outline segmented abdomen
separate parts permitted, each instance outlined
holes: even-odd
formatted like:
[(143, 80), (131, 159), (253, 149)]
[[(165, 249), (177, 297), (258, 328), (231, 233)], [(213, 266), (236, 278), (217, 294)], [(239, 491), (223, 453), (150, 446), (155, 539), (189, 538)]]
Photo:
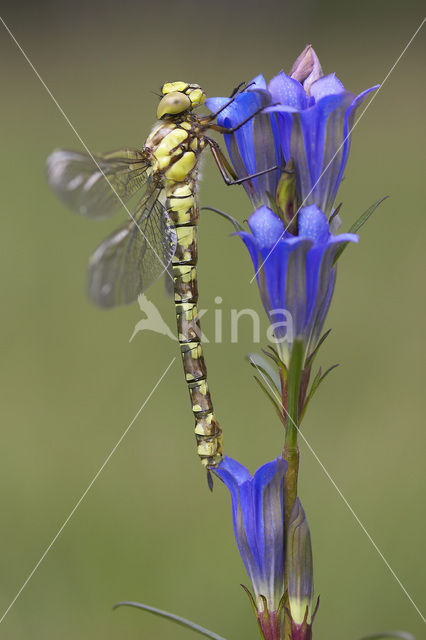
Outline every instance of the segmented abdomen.
[(172, 265), (178, 334), (185, 376), (188, 387), (195, 420), (195, 432), (198, 454), (206, 467), (215, 467), (222, 460), (222, 432), (214, 413), (207, 381), (207, 372), (201, 342), (201, 333), (197, 307), (198, 297), (197, 274), (197, 237), (198, 207), (195, 195), (195, 185), (192, 181), (188, 183), (171, 183), (166, 190), (166, 207), (176, 228), (177, 240), (176, 250)]

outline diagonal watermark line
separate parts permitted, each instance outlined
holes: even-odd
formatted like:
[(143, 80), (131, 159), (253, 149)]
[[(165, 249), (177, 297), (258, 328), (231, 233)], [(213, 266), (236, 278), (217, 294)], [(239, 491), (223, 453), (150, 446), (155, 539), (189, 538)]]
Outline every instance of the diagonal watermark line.
[(274, 251), (277, 245), (283, 237), (297, 215), (317, 186), (340, 151), (372, 103), (376, 98), (382, 88), (422, 28), (426, 20), (424, 17), (420, 24), (402, 51), (385, 76), (382, 82), (369, 101), (357, 119), (339, 147), (303, 201), (285, 228), (282, 233), (269, 252), (251, 279), (250, 284), (255, 280), (266, 262)]
[(406, 596), (421, 618), (424, 623), (426, 623), (426, 619), (401, 581), (368, 531), (340, 489), (335, 481), (322, 462), (317, 454), (287, 411), (282, 405), (282, 401), (276, 390), (272, 386), (261, 370), (253, 360), (249, 356), (249, 361), (257, 370), (270, 390), (277, 400), (296, 429), (298, 433), (308, 448), (343, 501), (356, 521), (371, 543)]
[(161, 257), (160, 257), (143, 231), (135, 218), (121, 197), (116, 190), (92, 153), (53, 94), (28, 56), (2, 17), (0, 15), (0, 21), (18, 48), (42, 85), (75, 135), (86, 151), (89, 156), (96, 166), (121, 204), (124, 208), (135, 225), (138, 229), (168, 275), (173, 282), (172, 276), (169, 272)]
[(121, 436), (108, 455), (71, 511), (60, 527), (58, 531), (49, 544), (38, 561), (33, 568), (9, 605), (0, 618), (0, 624), (1, 624), (43, 561), (69, 522), (108, 463), (138, 417), (162, 381), (177, 358), (174, 357), (159, 378), (141, 406), (122, 434)]

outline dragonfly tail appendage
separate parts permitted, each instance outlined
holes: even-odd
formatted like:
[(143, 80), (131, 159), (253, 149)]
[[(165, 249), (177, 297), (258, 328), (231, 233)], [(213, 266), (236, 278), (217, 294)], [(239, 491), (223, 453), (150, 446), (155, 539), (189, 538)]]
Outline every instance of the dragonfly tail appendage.
[(198, 210), (192, 191), (187, 200), (173, 196), (173, 190), (168, 192), (167, 208), (175, 226), (177, 237), (177, 244), (172, 266), (178, 334), (185, 376), (188, 387), (195, 420), (195, 432), (198, 454), (204, 466), (211, 469), (218, 465), (222, 458), (222, 431), (214, 413), (207, 381), (207, 371), (201, 341), (201, 331), (197, 308), (198, 296), (197, 273), (197, 232)]

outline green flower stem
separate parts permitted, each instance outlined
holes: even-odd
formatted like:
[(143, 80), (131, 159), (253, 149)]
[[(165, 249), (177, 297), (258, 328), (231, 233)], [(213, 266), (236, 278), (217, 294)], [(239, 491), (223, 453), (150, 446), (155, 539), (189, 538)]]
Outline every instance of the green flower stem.
[(287, 400), (288, 404), (287, 416), (285, 434), (285, 448), (292, 449), (296, 449), (298, 441), (297, 435), (299, 418), (299, 398), (302, 375), (304, 352), (303, 345), (300, 340), (296, 340), (293, 345), (288, 374), (288, 396)]
[[(299, 398), (302, 375), (304, 352), (302, 343), (296, 340), (293, 345), (291, 359), (288, 373), (287, 386), (287, 403), (288, 408), (286, 417), (285, 440), (282, 456), (288, 463), (288, 469), (285, 476), (284, 489), (284, 518), (285, 528), (287, 529), (290, 517), (290, 513), (297, 495), (299, 463), (298, 430), (299, 412)], [(284, 631), (284, 640), (291, 640), (291, 628), (289, 616), (285, 614)], [(285, 576), (285, 590), (287, 590), (287, 576)], [(287, 596), (284, 607), (288, 607)]]
[[(291, 510), (297, 495), (299, 460), (299, 450), (296, 442), (296, 447), (289, 447), (285, 443), (282, 456), (288, 463), (288, 468), (285, 476), (284, 493), (284, 516), (285, 528), (287, 531)], [(285, 613), (284, 624), (284, 640), (291, 640), (291, 627), (289, 615)], [(287, 576), (285, 573), (285, 591), (287, 591), (288, 584), (287, 581)], [(285, 604), (285, 608), (288, 609), (288, 596), (286, 593)], [(287, 533), (284, 538), (287, 539)]]

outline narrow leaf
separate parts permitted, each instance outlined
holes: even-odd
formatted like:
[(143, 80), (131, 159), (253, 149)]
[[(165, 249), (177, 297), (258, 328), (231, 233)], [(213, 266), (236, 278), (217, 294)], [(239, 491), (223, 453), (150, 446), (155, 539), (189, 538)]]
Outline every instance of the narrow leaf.
[(191, 621), (166, 611), (144, 604), (128, 601), (116, 603), (113, 608), (117, 608), (121, 606), (128, 606), (141, 609), (170, 620), (182, 626), (189, 628), (198, 633), (213, 640), (225, 640), (224, 638), (205, 628)]
[(255, 376), (254, 377), (254, 378), (257, 383), (262, 390), (271, 402), (281, 422), (283, 419), (283, 417), (281, 409), (274, 398), (261, 380)]
[(307, 396), (301, 414), (300, 422), (302, 420), (306, 412), (308, 406), (311, 400), (315, 394), (320, 385), (328, 374), (334, 369), (340, 365), (336, 364), (327, 369), (323, 374), (321, 368), (320, 368), (311, 384), (311, 386)]
[(272, 347), (269, 347), (270, 350), (266, 349), (262, 349), (262, 353), (267, 357), (272, 360), (283, 373), (285, 379), (287, 376), (287, 368), (279, 356), (276, 352)]
[(251, 366), (256, 369), (256, 370), (260, 375), (271, 393), (271, 396), (274, 396), (280, 393), (278, 389), (275, 390), (275, 384), (267, 372), (261, 367), (251, 362), (250, 361)]
[(321, 380), (321, 376), (322, 372), (320, 367), (312, 382), (308, 393), (303, 407), (301, 412), (300, 421), (301, 422), (306, 412), (308, 406), (317, 389), (319, 385)]
[(318, 343), (313, 351), (308, 357), (306, 361), (306, 367), (308, 367), (312, 365), (315, 358), (317, 354), (319, 349), (329, 335), (332, 329), (328, 329), (322, 336), (318, 342)]
[(339, 364), (337, 363), (328, 368), (321, 377), (319, 383), (321, 383), (330, 372), (339, 366)]
[(248, 597), (254, 613), (256, 616), (257, 618), (257, 608), (255, 603), (254, 598), (250, 591), (246, 586), (241, 583), (240, 585), (243, 589), (247, 595)]
[(341, 209), (343, 203), (341, 202), (340, 202), (331, 215), (329, 219), (329, 224), (330, 226), (333, 221), (338, 215)]
[(248, 358), (250, 362), (253, 366), (258, 367), (265, 373), (276, 388), (279, 394), (281, 389), (281, 384), (279, 374), (263, 356), (254, 352), (248, 354)]
[[(355, 233), (365, 224), (376, 209), (381, 203), (390, 196), (384, 196), (368, 208), (349, 229), (347, 233)], [(349, 243), (344, 243), (336, 252), (334, 260), (334, 264), (335, 264)]]
[(234, 227), (237, 232), (244, 231), (244, 228), (238, 220), (231, 215), (221, 210), (217, 209), (213, 207), (202, 207), (201, 210), (204, 210), (211, 211), (223, 217), (229, 221)]
[(357, 220), (350, 228), (347, 233), (355, 233), (365, 224), (376, 209), (381, 203), (390, 196), (384, 196), (377, 201), (368, 208)]
[(264, 636), (260, 622), (256, 605), (253, 597), (251, 593), (247, 587), (241, 583), (240, 587), (241, 586), (247, 595), (249, 599), (254, 613), (256, 617), (257, 622), (260, 635), (261, 639), (265, 640), (265, 636)]

